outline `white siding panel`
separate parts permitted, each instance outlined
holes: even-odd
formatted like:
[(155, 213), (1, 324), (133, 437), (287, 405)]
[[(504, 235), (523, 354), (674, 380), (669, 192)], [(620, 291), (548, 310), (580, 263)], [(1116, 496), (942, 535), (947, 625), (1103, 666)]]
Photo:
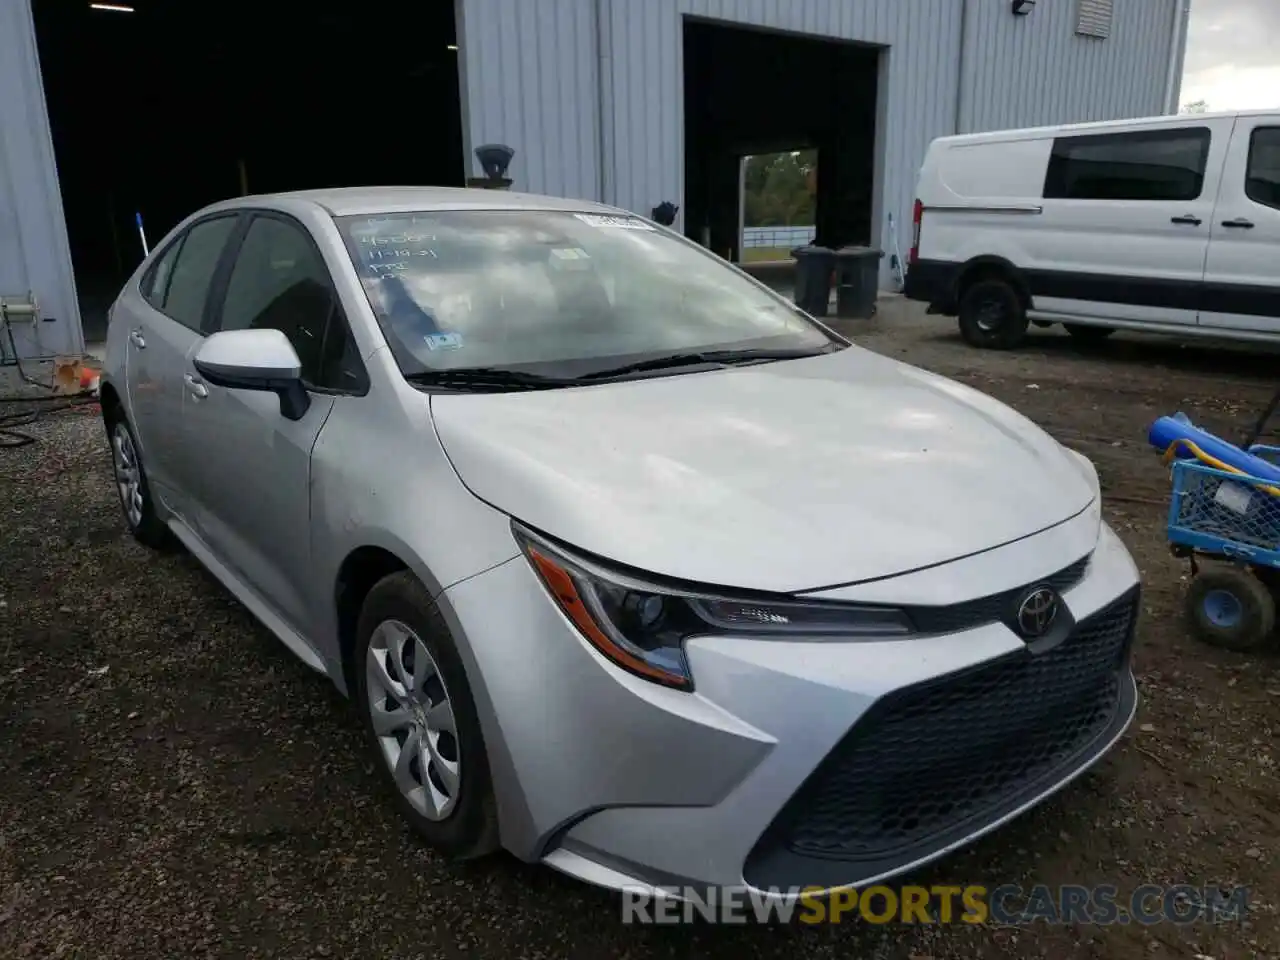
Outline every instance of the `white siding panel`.
[[(593, 0), (463, 0), (457, 4), (461, 78), (468, 115), (464, 120), (468, 150), (485, 143), (504, 143), (516, 149), (509, 175), (520, 189), (571, 197), (598, 199), (597, 50)], [(469, 172), (480, 173), (473, 154), (464, 158)]]
[(1029, 16), (1015, 17), (1004, 0), (970, 0), (967, 29), (966, 83), (960, 128), (966, 132), (1163, 114), (1165, 89), (1177, 0), (1115, 0), (1107, 39), (1078, 35), (1079, 0), (1040, 0)]

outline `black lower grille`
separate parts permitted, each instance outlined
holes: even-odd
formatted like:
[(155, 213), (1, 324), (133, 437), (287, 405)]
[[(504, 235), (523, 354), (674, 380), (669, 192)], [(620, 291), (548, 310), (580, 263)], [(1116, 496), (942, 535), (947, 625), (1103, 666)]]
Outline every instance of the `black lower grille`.
[[(1125, 699), (1131, 695), (1126, 661), (1138, 605), (1135, 592), (1077, 625), (1070, 639), (1038, 656), (1025, 651), (889, 695), (879, 701), (828, 756), (780, 814), (752, 855), (756, 865), (786, 851), (793, 857), (866, 864), (860, 875), (883, 872), (884, 865), (910, 863), (999, 817), (1057, 779), (1127, 715)], [(819, 882), (806, 876), (796, 882)]]

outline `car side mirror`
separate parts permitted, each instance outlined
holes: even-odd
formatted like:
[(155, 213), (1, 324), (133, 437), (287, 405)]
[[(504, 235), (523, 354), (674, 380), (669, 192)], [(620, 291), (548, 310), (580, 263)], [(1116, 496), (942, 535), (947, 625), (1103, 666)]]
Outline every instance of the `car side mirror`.
[(196, 370), (210, 384), (229, 389), (273, 392), (279, 396), (281, 414), (291, 420), (299, 420), (309, 410), (310, 398), (301, 380), (301, 363), (294, 348), (282, 331), (274, 329), (244, 329), (218, 332), (209, 336), (199, 348), (193, 360)]

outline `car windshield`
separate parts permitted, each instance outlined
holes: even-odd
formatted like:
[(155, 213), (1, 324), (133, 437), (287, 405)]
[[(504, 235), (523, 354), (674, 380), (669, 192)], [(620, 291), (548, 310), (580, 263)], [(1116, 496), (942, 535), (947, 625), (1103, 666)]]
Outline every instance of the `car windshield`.
[(425, 212), (336, 218), (366, 293), (404, 375), (413, 377), (462, 370), (516, 370), (545, 377), (572, 378), (638, 364), (642, 370), (662, 369), (662, 358), (695, 354), (778, 356), (814, 354), (833, 349), (834, 340), (797, 310), (697, 246), (635, 217), (563, 212), (514, 210)]

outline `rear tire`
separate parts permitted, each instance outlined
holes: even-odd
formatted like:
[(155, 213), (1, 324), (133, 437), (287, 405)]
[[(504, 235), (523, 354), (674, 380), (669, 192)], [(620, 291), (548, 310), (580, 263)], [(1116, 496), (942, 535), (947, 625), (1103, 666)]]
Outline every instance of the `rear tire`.
[(122, 408), (117, 402), (103, 406), (103, 414), (112, 456), (113, 476), (126, 525), (135, 539), (149, 548), (160, 550), (173, 548), (175, 542), (167, 526), (157, 513), (139, 450), (137, 440)]
[(359, 619), (353, 671), (356, 678), (356, 698), (376, 766), (406, 821), (432, 846), (454, 859), (472, 859), (492, 852), (499, 847), (496, 805), (477, 711), (454, 640), (439, 608), (417, 578), (405, 570), (387, 576), (374, 585), (363, 603)]
[(1249, 571), (1234, 566), (1220, 566), (1201, 570), (1192, 582), (1186, 598), (1187, 614), (1197, 636), (1208, 644), (1241, 653), (1257, 653), (1269, 646), (1276, 623), (1276, 599), (1266, 585)]
[(971, 346), (987, 349), (1010, 349), (1021, 343), (1025, 336), (1029, 323), (1022, 299), (1018, 293), (1007, 281), (1000, 279), (979, 280), (964, 291), (960, 299), (958, 313), (959, 326), (963, 337)]
[(1064, 324), (1064, 328), (1071, 337), (1085, 344), (1101, 343), (1115, 333), (1114, 328), (1091, 325), (1071, 324)]

